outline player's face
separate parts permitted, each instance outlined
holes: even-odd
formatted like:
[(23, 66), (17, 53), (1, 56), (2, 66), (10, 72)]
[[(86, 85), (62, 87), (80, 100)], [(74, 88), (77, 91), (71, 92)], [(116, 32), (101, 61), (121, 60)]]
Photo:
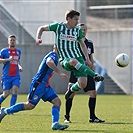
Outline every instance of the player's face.
[(84, 38), (85, 37), (87, 33), (87, 27), (84, 25), (82, 26), (81, 27), (83, 34)]
[(14, 48), (16, 44), (16, 38), (12, 37), (10, 38), (8, 38), (8, 43), (10, 48)]
[(68, 18), (68, 23), (70, 26), (70, 28), (75, 28), (73, 27), (77, 26), (79, 20), (79, 16), (75, 16), (72, 18)]

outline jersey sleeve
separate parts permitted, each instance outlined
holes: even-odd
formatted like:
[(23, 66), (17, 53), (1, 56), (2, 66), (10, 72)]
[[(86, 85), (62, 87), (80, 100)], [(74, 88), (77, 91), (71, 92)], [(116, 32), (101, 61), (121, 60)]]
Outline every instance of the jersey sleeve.
[(58, 26), (58, 22), (56, 22), (51, 24), (48, 26), (48, 27), (50, 31), (52, 31), (56, 32), (57, 26)]
[(82, 40), (83, 36), (83, 33), (81, 29), (79, 31), (79, 35), (78, 40)]
[(57, 66), (58, 63), (58, 57), (54, 54), (53, 53), (50, 57), (54, 62)]
[(92, 48), (91, 53), (94, 53), (94, 49), (93, 42), (92, 43)]
[(18, 54), (19, 58), (20, 60), (21, 55), (21, 51), (22, 50), (18, 49), (19, 55)]
[(4, 58), (4, 51), (3, 48), (0, 52), (0, 58)]

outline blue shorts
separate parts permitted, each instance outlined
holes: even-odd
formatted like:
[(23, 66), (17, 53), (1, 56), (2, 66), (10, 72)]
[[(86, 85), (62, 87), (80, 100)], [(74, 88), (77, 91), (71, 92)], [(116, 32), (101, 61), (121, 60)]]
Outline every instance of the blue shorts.
[(50, 102), (57, 97), (58, 97), (54, 90), (51, 88), (51, 86), (46, 87), (46, 83), (42, 83), (40, 84), (36, 83), (32, 83), (30, 87), (30, 90), (28, 95), (28, 99), (29, 103), (30, 103), (36, 106), (37, 104), (40, 100), (41, 98), (44, 102), (49, 101)]
[(14, 86), (17, 86), (19, 89), (20, 85), (20, 78), (16, 77), (18, 78), (14, 77), (9, 77), (11, 78), (3, 78), (2, 81), (2, 89), (3, 91), (8, 90), (12, 90), (10, 89)]

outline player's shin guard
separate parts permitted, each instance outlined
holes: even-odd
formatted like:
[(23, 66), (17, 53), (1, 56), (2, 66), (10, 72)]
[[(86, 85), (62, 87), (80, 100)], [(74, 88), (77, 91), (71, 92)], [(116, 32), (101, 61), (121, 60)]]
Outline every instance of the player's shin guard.
[(0, 104), (6, 99), (2, 96), (4, 95), (0, 95)]
[(91, 76), (94, 77), (95, 73), (94, 71), (89, 68), (89, 67), (85, 65), (80, 63), (79, 61), (75, 66), (75, 68), (81, 72)]
[(76, 83), (72, 85), (71, 90), (72, 91), (78, 91), (83, 88), (80, 88), (79, 83), (77, 81)]
[(60, 115), (60, 107), (58, 106), (53, 106), (52, 109), (52, 124), (58, 123)]
[(17, 94), (12, 94), (12, 96), (10, 102), (10, 106), (12, 106), (16, 103), (17, 99)]
[(5, 112), (8, 114), (16, 113), (17, 112), (25, 110), (24, 109), (24, 103), (19, 103), (17, 104), (16, 104), (10, 107), (5, 109)]
[(2, 96), (4, 95), (0, 95), (0, 104), (6, 99)]

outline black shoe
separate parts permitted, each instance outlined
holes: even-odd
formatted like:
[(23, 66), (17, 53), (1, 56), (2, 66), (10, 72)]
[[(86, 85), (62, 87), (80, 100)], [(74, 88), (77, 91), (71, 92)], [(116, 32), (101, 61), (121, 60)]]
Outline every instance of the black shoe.
[(104, 123), (106, 121), (104, 120), (100, 120), (100, 119), (96, 117), (93, 119), (89, 119), (89, 122), (94, 123)]
[(103, 81), (104, 79), (104, 77), (98, 74), (95, 74), (94, 79), (96, 82)]
[(70, 118), (71, 117), (67, 115), (63, 116), (66, 117), (64, 119), (64, 123), (71, 123)]
[(66, 91), (65, 95), (65, 99), (68, 100), (71, 94), (73, 93), (70, 89), (70, 88)]

